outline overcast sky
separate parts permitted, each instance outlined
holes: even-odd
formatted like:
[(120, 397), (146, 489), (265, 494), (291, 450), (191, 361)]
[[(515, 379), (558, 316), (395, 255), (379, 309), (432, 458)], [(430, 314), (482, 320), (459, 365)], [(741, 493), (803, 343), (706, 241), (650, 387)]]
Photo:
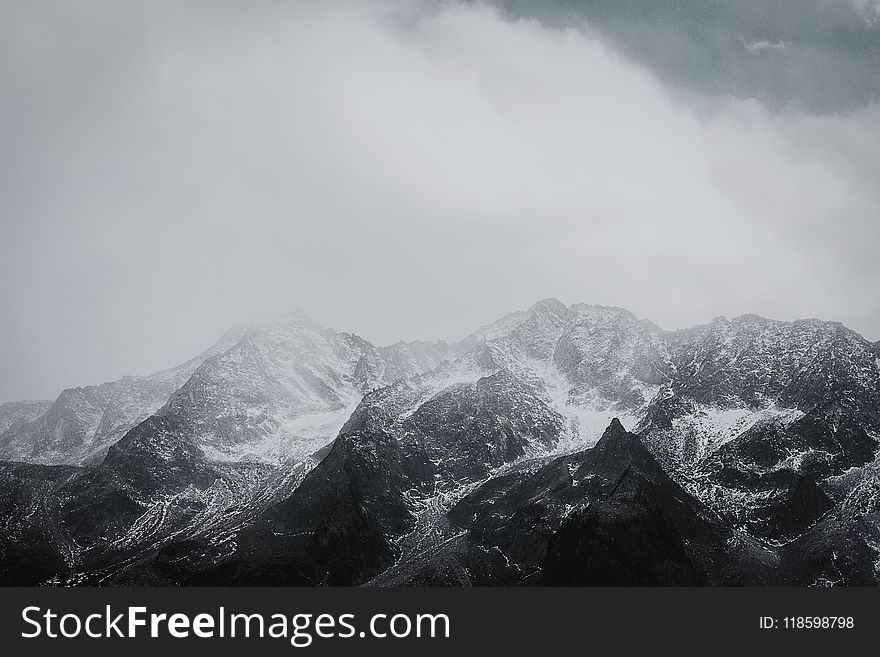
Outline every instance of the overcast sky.
[(646, 2), (467, 3), (422, 1), (347, 2), (79, 0), (75, 3), (0, 0), (0, 400), (55, 397), (62, 388), (153, 371), (187, 359), (209, 345), (227, 326), (260, 313), (296, 306), (320, 323), (361, 334), (377, 344), (416, 338), (456, 339), (498, 316), (546, 297), (623, 306), (669, 329), (748, 312), (786, 319), (813, 316), (842, 321), (873, 340), (880, 339), (880, 54), (880, 4), (869, 0), (679, 1), (648, 12)]

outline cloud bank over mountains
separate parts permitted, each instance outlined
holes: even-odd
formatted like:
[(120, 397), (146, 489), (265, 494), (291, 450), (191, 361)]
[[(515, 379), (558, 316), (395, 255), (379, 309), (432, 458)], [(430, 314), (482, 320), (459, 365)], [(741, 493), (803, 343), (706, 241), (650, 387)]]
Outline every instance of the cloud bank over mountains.
[[(843, 71), (864, 81), (863, 89), (828, 87), (829, 106), (813, 104), (813, 82), (824, 79), (837, 48), (816, 21), (818, 2), (786, 4), (777, 17), (780, 30), (757, 34), (734, 22), (755, 3), (745, 2), (723, 30), (753, 67), (768, 66), (783, 91), (801, 74), (799, 102), (720, 90), (668, 72), (669, 61), (643, 60), (618, 37), (625, 17), (573, 15), (448, 2), (309, 3), (114, 3), (97, 0), (63, 8), (53, 3), (0, 3), (0, 79), (7, 101), (0, 110), (0, 192), (5, 200), (0, 245), (0, 400), (52, 396), (62, 387), (158, 369), (194, 353), (230, 323), (293, 302), (323, 324), (359, 328), (376, 344), (415, 338), (458, 338), (473, 326), (544, 295), (624, 306), (671, 329), (719, 314), (754, 312), (783, 319), (812, 316), (841, 320), (875, 341), (880, 335), (880, 266), (877, 259), (880, 155), (880, 105), (867, 93), (878, 88), (876, 31), (871, 3), (837, 6), (851, 55)], [(727, 62), (710, 51), (703, 64), (706, 79)], [(770, 58), (807, 58), (803, 66), (767, 64)], [(810, 78), (810, 52), (822, 63)], [(729, 20), (708, 10), (696, 18)], [(785, 48), (748, 49), (765, 41)]]

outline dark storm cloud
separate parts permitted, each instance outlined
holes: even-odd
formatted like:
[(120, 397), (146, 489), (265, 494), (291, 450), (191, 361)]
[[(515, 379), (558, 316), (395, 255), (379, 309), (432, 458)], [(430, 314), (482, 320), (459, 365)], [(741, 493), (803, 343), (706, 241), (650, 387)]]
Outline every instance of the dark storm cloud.
[(599, 34), (627, 56), (651, 69), (670, 85), (703, 93), (758, 99), (773, 108), (791, 108), (819, 112), (843, 111), (880, 100), (880, 9), (874, 0), (675, 0), (648, 2), (644, 0), (498, 0), (497, 4), (511, 17), (533, 17), (554, 28), (576, 26)]
[[(382, 343), (419, 337), (453, 337), (542, 297), (623, 305), (670, 328), (745, 311), (780, 317), (820, 316), (842, 320), (875, 339), (880, 335), (880, 267), (877, 262), (880, 152), (880, 108), (848, 87), (828, 90), (845, 111), (824, 114), (742, 99), (706, 84), (676, 85), (621, 46), (608, 22), (570, 30), (477, 5), (437, 2), (122, 2), (90, 0), (67, 2), (0, 2), (0, 197), (3, 201), (0, 253), (0, 399), (53, 396), (61, 388), (160, 368), (195, 355), (228, 325), (259, 312), (297, 305), (319, 321)], [(791, 52), (794, 34), (727, 29), (748, 62)], [(877, 84), (858, 59), (847, 75)], [(675, 30), (663, 39), (677, 49)]]

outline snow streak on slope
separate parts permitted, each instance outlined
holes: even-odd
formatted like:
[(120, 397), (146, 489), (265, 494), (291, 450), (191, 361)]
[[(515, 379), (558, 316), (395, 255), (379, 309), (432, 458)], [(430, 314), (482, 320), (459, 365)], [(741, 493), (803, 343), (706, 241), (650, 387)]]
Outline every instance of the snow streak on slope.
[[(326, 536), (343, 537), (342, 561), (364, 549), (358, 533), (346, 533), (365, 517), (382, 568), (360, 573), (375, 584), (401, 583), (446, 564), (459, 582), (474, 581), (458, 559), (464, 549), (488, 551), (479, 557), (516, 571), (516, 554), (494, 542), (467, 547), (465, 534), (447, 517), (447, 510), (476, 487), (502, 485), (504, 473), (525, 481), (562, 454), (566, 458), (545, 472), (563, 484), (590, 485), (593, 475), (574, 467), (617, 417), (636, 434), (625, 443), (653, 453), (640, 461), (659, 462), (670, 477), (722, 517), (728, 526), (766, 544), (785, 544), (822, 522), (831, 507), (826, 492), (852, 517), (876, 517), (876, 471), (864, 464), (875, 458), (880, 411), (876, 347), (839, 325), (811, 320), (786, 324), (749, 316), (669, 333), (618, 308), (544, 301), (481, 329), (458, 344), (412, 343), (377, 348), (358, 336), (320, 327), (297, 315), (249, 329), (198, 366), (158, 412), (125, 433), (100, 466), (70, 473), (56, 499), (42, 468), (12, 464), (6, 500), (14, 500), (20, 481), (32, 482), (41, 512), (77, 542), (57, 541), (78, 582), (125, 583), (125, 572), (182, 584), (234, 559), (252, 560), (254, 540), (272, 554), (280, 542), (299, 552), (313, 536), (321, 552), (329, 549)], [(314, 518), (284, 539), (262, 521), (269, 510), (293, 499), (297, 519), (318, 508)], [(67, 395), (64, 427), (92, 429), (94, 406), (85, 390)], [(579, 500), (561, 498), (551, 491), (546, 498), (557, 520), (586, 509)], [(32, 514), (20, 521), (14, 550), (28, 545)], [(489, 519), (508, 526), (515, 520), (502, 514)], [(106, 403), (99, 422), (112, 425)], [(315, 576), (318, 582), (330, 568), (321, 566)], [(318, 469), (300, 485), (317, 460)], [(528, 536), (532, 525), (515, 530)]]
[(169, 418), (212, 460), (230, 462), (255, 461), (274, 464), (300, 461), (333, 440), (366, 392), (393, 383), (387, 378), (410, 372), (421, 373), (423, 367), (432, 367), (448, 348), (440, 343), (400, 343), (387, 348), (377, 348), (359, 336), (318, 326), (296, 314), (264, 325), (251, 327), (238, 342), (223, 353), (205, 362), (159, 413)]
[[(190, 486), (178, 493), (160, 496), (143, 502), (143, 512), (123, 534), (114, 537), (104, 546), (87, 551), (80, 548), (76, 551), (70, 564), (74, 572), (67, 584), (104, 584), (124, 580), (125, 570), (157, 551), (178, 541), (198, 542), (205, 547), (199, 553), (182, 555), (169, 561), (170, 565), (208, 568), (236, 549), (236, 535), (263, 510), (288, 496), (315, 465), (315, 460), (307, 459), (301, 463), (279, 468), (257, 464), (233, 464), (221, 469), (222, 476), (206, 489)], [(87, 558), (100, 561), (102, 557), (113, 563), (109, 568), (77, 571), (77, 566)]]
[(681, 466), (693, 463), (711, 454), (725, 444), (737, 438), (759, 423), (770, 423), (785, 427), (804, 416), (804, 412), (796, 408), (781, 408), (773, 402), (764, 407), (752, 408), (742, 405), (725, 408), (707, 404), (694, 403), (688, 411), (673, 418), (669, 429), (651, 429), (650, 434), (650, 445), (656, 450), (661, 450), (664, 462), (673, 461)]
[(14, 425), (24, 424), (30, 422), (39, 417), (51, 407), (52, 402), (48, 401), (22, 401), (18, 402), (10, 402), (0, 404), (0, 435)]
[[(622, 412), (611, 405), (596, 401), (592, 404), (573, 394), (570, 382), (552, 363), (532, 363), (532, 370), (539, 380), (544, 399), (550, 407), (562, 415), (566, 420), (565, 429), (557, 446), (546, 454), (558, 455), (571, 453), (592, 447), (598, 440), (613, 418), (617, 417), (627, 426), (635, 426), (640, 418), (642, 407)], [(657, 392), (646, 386), (641, 391), (650, 399)]]
[[(209, 460), (220, 462), (260, 462), (274, 464), (293, 462), (307, 457), (328, 444), (336, 437), (359, 403), (360, 397), (354, 397), (347, 405), (340, 409), (324, 411), (277, 419), (277, 427), (265, 436), (243, 444), (237, 445), (235, 449), (220, 449), (210, 444), (202, 446), (202, 451)], [(250, 418), (256, 414), (252, 410)]]
[(157, 411), (206, 359), (227, 349), (240, 335), (240, 329), (232, 329), (205, 352), (181, 365), (146, 376), (127, 376), (115, 381), (98, 385), (66, 389), (42, 414), (28, 422), (14, 424), (0, 435), (0, 459), (52, 465), (67, 464), (77, 465), (99, 462), (109, 447), (116, 442), (131, 428)]

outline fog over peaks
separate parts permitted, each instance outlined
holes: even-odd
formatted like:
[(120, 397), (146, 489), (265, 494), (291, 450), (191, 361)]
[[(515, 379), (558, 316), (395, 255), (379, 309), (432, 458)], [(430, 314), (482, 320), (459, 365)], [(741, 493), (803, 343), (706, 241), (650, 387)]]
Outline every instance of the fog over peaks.
[(356, 332), (378, 345), (415, 338), (452, 340), (542, 297), (620, 306), (669, 328), (750, 312), (783, 319), (814, 316), (841, 321), (872, 339), (880, 338), (880, 267), (877, 259), (880, 152), (876, 4), (865, 2), (535, 3), (383, 2), (283, 3), (82, 1), (72, 5), (38, 0), (26, 3), (0, 2), (0, 141), (0, 193), (4, 201), (0, 248), (0, 400), (54, 397), (61, 388), (158, 370), (197, 354), (232, 324), (294, 305), (321, 324)]

